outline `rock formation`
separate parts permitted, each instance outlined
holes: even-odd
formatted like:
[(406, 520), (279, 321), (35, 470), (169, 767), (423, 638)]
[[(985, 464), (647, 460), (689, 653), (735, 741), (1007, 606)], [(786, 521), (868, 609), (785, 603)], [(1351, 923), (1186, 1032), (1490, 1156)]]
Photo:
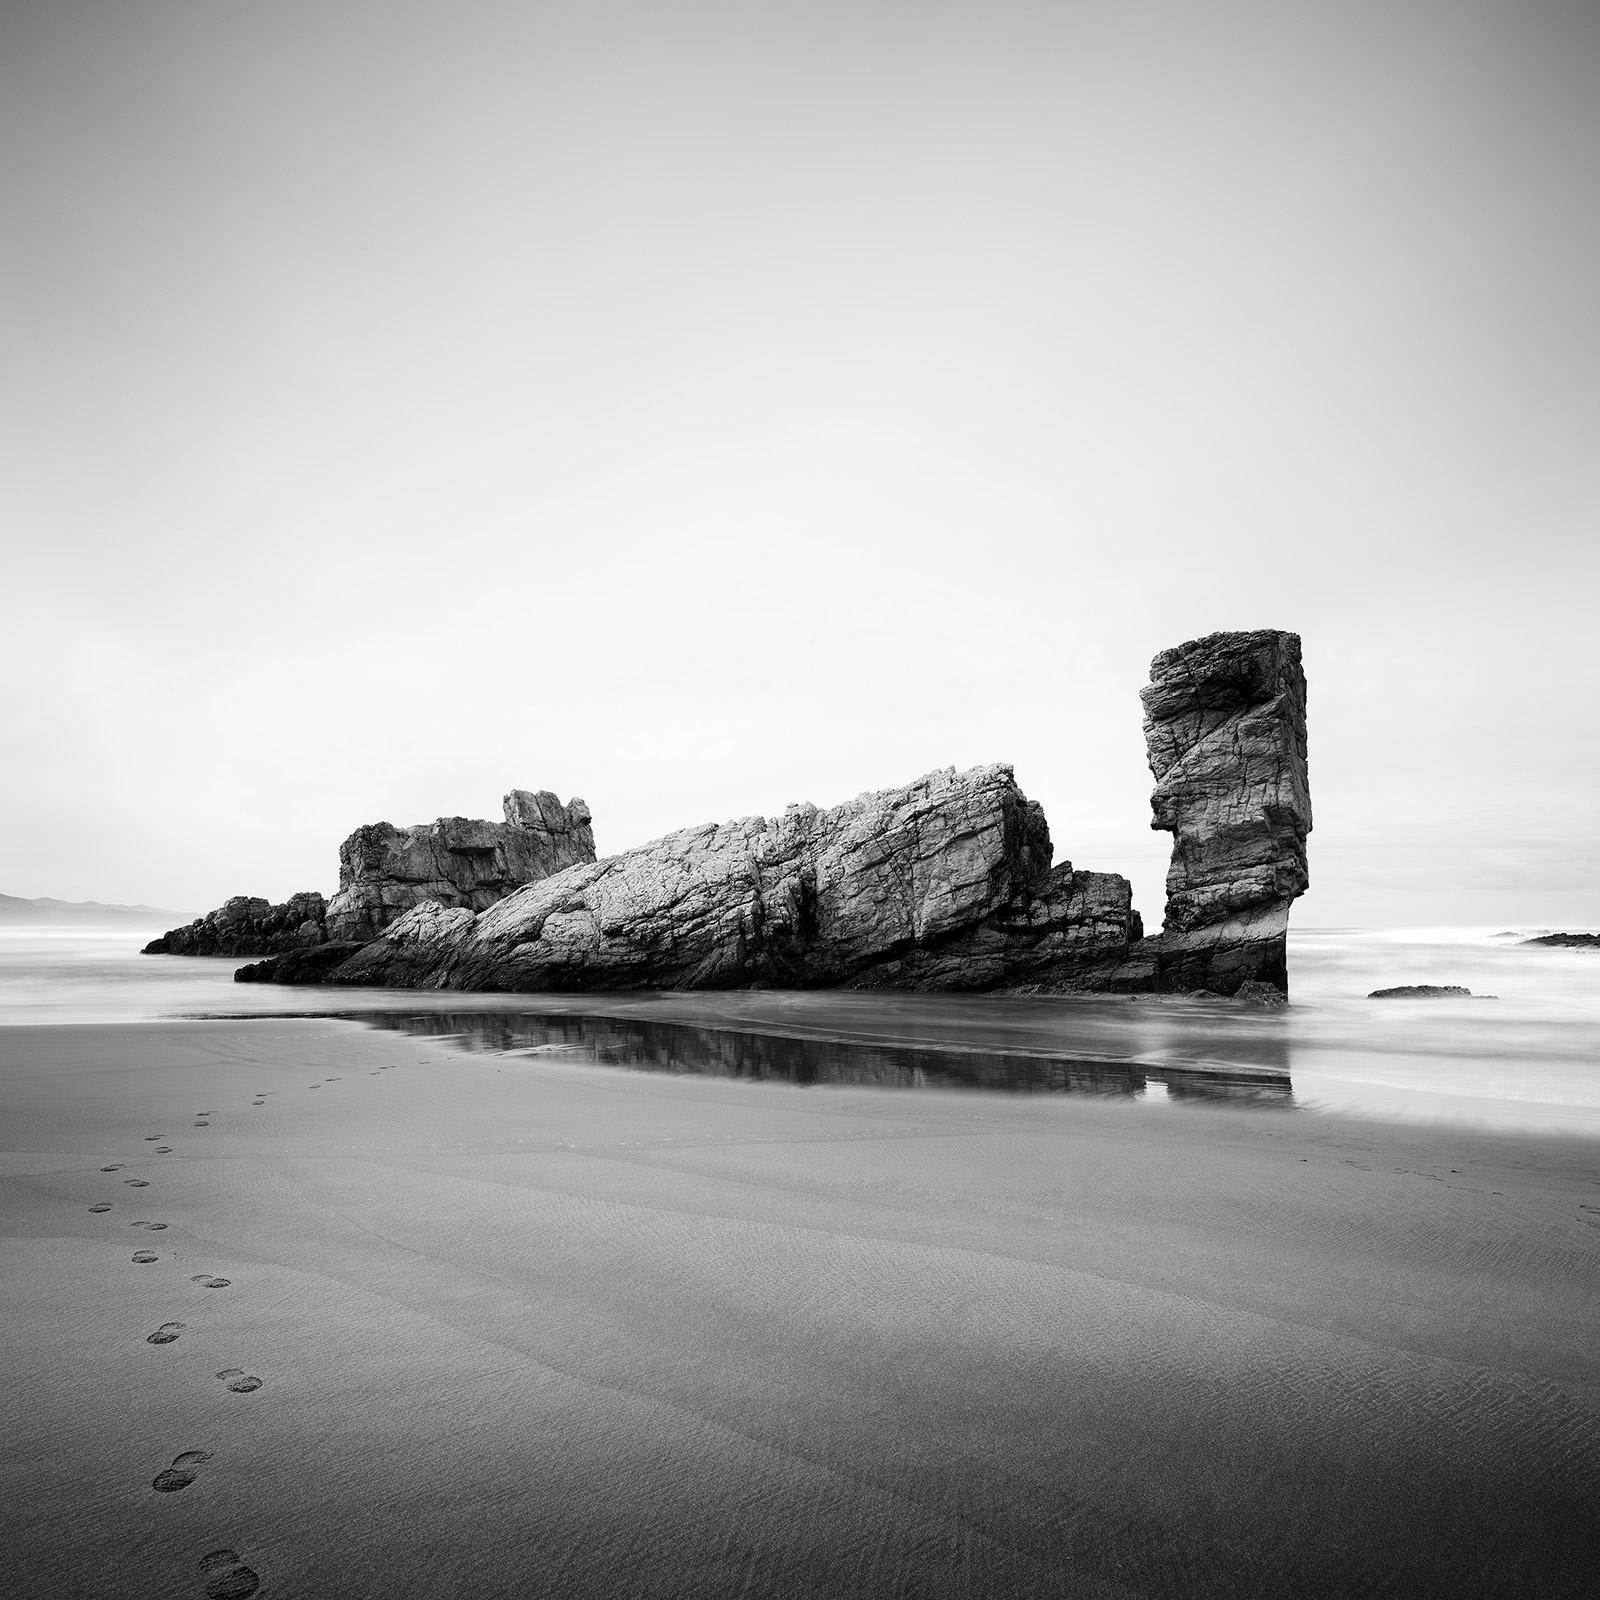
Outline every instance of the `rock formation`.
[[(1262, 632), (1212, 635), (1158, 655), (1144, 697), (1150, 763), (1156, 782), (1153, 826), (1175, 834), (1164, 932), (1145, 939), (1126, 878), (1054, 865), (1043, 811), (1020, 792), (1008, 765), (942, 772), (826, 810), (794, 805), (782, 819), (753, 818), (685, 830), (605, 861), (586, 861), (524, 886), (482, 910), (464, 898), (422, 900), (320, 980), (340, 984), (527, 992), (641, 988), (830, 987), (1031, 992), (1193, 992), (1275, 998), (1287, 992), (1285, 941), (1289, 905), (1307, 886), (1305, 839), (1311, 825), (1306, 759), (1305, 685), (1296, 635)], [(241, 970), (240, 981), (304, 981), (305, 966), (286, 959)], [(376, 901), (388, 915), (400, 901)]]
[(759, 818), (688, 829), (608, 860), (576, 867), (525, 887), (480, 914), (433, 904), (419, 906), (334, 971), (336, 983), (527, 992), (638, 988), (835, 987), (918, 989), (987, 989), (1033, 983), (1063, 987), (1122, 959), (1141, 931), (1126, 878), (1051, 866), (1051, 843), (1042, 810), (1022, 795), (1008, 766), (933, 773), (903, 788), (870, 794), (829, 810), (794, 805), (782, 819)]
[(589, 809), (580, 798), (563, 806), (553, 793), (513, 790), (503, 798), (503, 823), (453, 817), (403, 829), (382, 822), (357, 828), (340, 846), (340, 887), (327, 910), (327, 934), (330, 941), (367, 941), (378, 936), (403, 913), (425, 902), (482, 911), (520, 886), (596, 857)]
[(274, 905), (259, 897), (237, 896), (187, 926), (171, 930), (145, 946), (142, 953), (193, 956), (269, 955), (314, 947), (325, 943), (324, 921), (328, 904), (320, 893), (313, 891), (295, 894), (286, 902)]
[(1152, 828), (1174, 833), (1163, 932), (1132, 954), (1135, 961), (1153, 963), (1149, 987), (1169, 991), (1207, 990), (1231, 996), (1246, 982), (1263, 982), (1287, 992), (1286, 934), (1290, 904), (1309, 887), (1306, 840), (1312, 826), (1307, 759), (1305, 682), (1298, 635), (1267, 630), (1215, 634), (1161, 653), (1152, 661), (1150, 685), (1141, 692), (1149, 764), (1155, 780)]
[(1578, 948), (1595, 949), (1600, 948), (1600, 934), (1589, 932), (1557, 932), (1522, 939), (1518, 942), (1527, 945), (1560, 948)]
[(1423, 984), (1419, 985), (1407, 985), (1381, 989), (1371, 992), (1367, 998), (1395, 999), (1474, 998), (1467, 987)]
[[(340, 847), (340, 889), (331, 902), (316, 892), (298, 894), (279, 906), (254, 897), (236, 897), (187, 927), (174, 929), (148, 944), (142, 953), (205, 956), (262, 956), (338, 945), (348, 952), (379, 934), (408, 909), (424, 902), (481, 911), (519, 886), (595, 857), (590, 813), (581, 798), (563, 805), (553, 793), (513, 790), (503, 799), (503, 823), (455, 817), (403, 829), (385, 822), (359, 827)], [(336, 963), (325, 957), (309, 967), (299, 962), (294, 971), (326, 970)]]

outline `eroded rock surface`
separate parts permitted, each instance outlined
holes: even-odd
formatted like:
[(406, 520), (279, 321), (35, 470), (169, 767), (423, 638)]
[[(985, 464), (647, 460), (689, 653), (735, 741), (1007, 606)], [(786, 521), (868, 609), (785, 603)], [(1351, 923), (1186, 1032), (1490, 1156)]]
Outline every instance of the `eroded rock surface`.
[(357, 828), (340, 846), (340, 887), (327, 909), (328, 939), (341, 942), (372, 940), (410, 909), (425, 902), (483, 911), (516, 888), (596, 857), (590, 812), (581, 798), (563, 805), (553, 793), (513, 790), (503, 798), (504, 822), (451, 817), (404, 829), (382, 822)]
[(782, 819), (753, 818), (685, 830), (617, 857), (572, 868), (519, 890), (476, 916), (467, 908), (421, 905), (337, 969), (329, 982), (512, 991), (575, 991), (624, 988), (855, 987), (986, 989), (1022, 985), (1065, 987), (1122, 959), (1141, 931), (1126, 878), (1051, 865), (1051, 843), (1042, 810), (1022, 794), (1009, 767), (996, 765), (958, 773), (951, 769), (826, 810), (793, 805)]

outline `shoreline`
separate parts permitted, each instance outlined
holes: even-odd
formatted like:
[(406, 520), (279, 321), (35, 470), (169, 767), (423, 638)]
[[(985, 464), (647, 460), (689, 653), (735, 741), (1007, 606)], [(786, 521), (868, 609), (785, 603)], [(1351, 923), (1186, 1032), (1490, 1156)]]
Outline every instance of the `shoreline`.
[[(1599, 1554), (1591, 1507), (1600, 1482), (1600, 1193), (1592, 1140), (1188, 1104), (1169, 1110), (1096, 1097), (844, 1088), (621, 1071), (562, 1057), (488, 1054), (325, 1017), (0, 1028), (0, 1109), (5, 1115), (0, 1291), (14, 1349), (3, 1382), (17, 1592), (200, 1593), (199, 1557), (232, 1548), (269, 1593), (850, 1595), (1259, 1594), (1580, 1594)], [(182, 1493), (152, 1493), (153, 1477), (188, 1449), (212, 1454)], [(259, 1376), (259, 1391), (235, 1395), (214, 1373)], [(146, 1339), (170, 1320), (187, 1324), (161, 1348)]]

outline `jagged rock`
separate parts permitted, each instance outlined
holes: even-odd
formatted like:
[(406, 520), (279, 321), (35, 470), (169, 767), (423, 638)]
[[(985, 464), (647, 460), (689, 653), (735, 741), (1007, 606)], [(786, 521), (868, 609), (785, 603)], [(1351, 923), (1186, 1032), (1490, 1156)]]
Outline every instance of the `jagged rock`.
[(1206, 988), (1230, 996), (1251, 980), (1287, 993), (1286, 931), (1290, 904), (1309, 886), (1306, 839), (1312, 825), (1307, 759), (1305, 686), (1299, 637), (1291, 633), (1264, 631), (1214, 634), (1161, 653), (1152, 662), (1150, 685), (1141, 692), (1149, 764), (1155, 779), (1152, 827), (1174, 833), (1163, 932), (1131, 952), (1130, 964), (1144, 968), (1147, 986), (1163, 990)]
[(171, 930), (145, 946), (142, 953), (194, 956), (272, 955), (321, 945), (325, 938), (324, 926), (327, 904), (320, 893), (313, 891), (295, 894), (286, 902), (274, 906), (262, 898), (241, 896), (229, 899), (224, 905), (185, 927)]
[(1600, 948), (1600, 933), (1557, 932), (1523, 939), (1518, 942), (1527, 945), (1560, 948)]
[(253, 897), (236, 897), (187, 927), (171, 930), (146, 946), (142, 953), (205, 956), (264, 956), (334, 944), (353, 947), (377, 935), (405, 911), (424, 901), (482, 910), (517, 887), (579, 862), (595, 860), (590, 811), (580, 798), (563, 805), (552, 792), (513, 790), (503, 798), (504, 823), (450, 817), (403, 830), (385, 822), (358, 827), (340, 846), (340, 889), (330, 903), (318, 892), (299, 893), (280, 906)]
[(336, 983), (515, 991), (637, 988), (884, 987), (900, 989), (988, 989), (1032, 983), (1063, 987), (1122, 959), (1141, 931), (1127, 879), (1052, 865), (1049, 833), (1041, 809), (1019, 791), (1009, 766), (933, 773), (903, 788), (870, 794), (829, 810), (796, 805), (781, 819), (754, 818), (685, 830), (609, 860), (578, 866), (520, 890), (480, 914), (434, 905), (419, 906), (335, 971)]
[(1464, 987), (1423, 984), (1392, 987), (1370, 992), (1368, 998), (1472, 998), (1470, 989)]
[[(1305, 841), (1311, 826), (1300, 639), (1291, 633), (1216, 634), (1157, 655), (1144, 697), (1156, 827), (1175, 834), (1164, 932), (1145, 939), (1126, 878), (1051, 865), (1050, 837), (1041, 809), (1022, 795), (1006, 765), (943, 772), (824, 811), (797, 805), (781, 819), (754, 818), (686, 830), (609, 860), (572, 866), (480, 909), (462, 891), (420, 902), (326, 978), (333, 983), (505, 991), (822, 986), (1065, 992), (1210, 992), (1259, 1000), (1287, 993), (1286, 933), (1289, 904), (1308, 886)], [(385, 879), (420, 885), (422, 871)]]
[(374, 938), (409, 909), (425, 902), (482, 911), (516, 888), (595, 857), (590, 811), (580, 798), (564, 806), (553, 793), (513, 790), (503, 798), (503, 823), (454, 817), (403, 829), (382, 822), (357, 828), (340, 846), (340, 889), (328, 906), (327, 929), (330, 941), (364, 941)]

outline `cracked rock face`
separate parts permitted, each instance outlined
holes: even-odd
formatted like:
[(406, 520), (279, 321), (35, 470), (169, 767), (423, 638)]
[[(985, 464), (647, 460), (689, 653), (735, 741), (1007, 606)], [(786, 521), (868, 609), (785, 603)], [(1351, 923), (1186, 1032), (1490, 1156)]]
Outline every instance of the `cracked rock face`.
[(512, 790), (503, 800), (503, 823), (455, 817), (407, 828), (379, 822), (358, 828), (340, 846), (340, 889), (327, 907), (327, 938), (338, 943), (374, 939), (410, 908), (427, 902), (482, 911), (520, 886), (596, 857), (589, 809), (580, 798), (563, 805), (552, 792)]
[(1155, 780), (1152, 827), (1174, 834), (1163, 933), (1135, 954), (1156, 962), (1156, 988), (1234, 993), (1247, 981), (1265, 982), (1287, 991), (1285, 940), (1290, 904), (1309, 886), (1306, 840), (1312, 826), (1307, 759), (1306, 690), (1298, 635), (1265, 630), (1215, 634), (1161, 653), (1152, 662), (1150, 685), (1142, 691), (1149, 762)]
[(866, 795), (828, 810), (793, 805), (782, 819), (752, 818), (688, 829), (608, 860), (573, 867), (514, 893), (476, 916), (466, 907), (420, 906), (338, 968), (331, 982), (527, 992), (641, 988), (888, 987), (899, 989), (989, 989), (1022, 983), (1060, 982), (1125, 955), (1139, 928), (1126, 879), (1051, 866), (1050, 836), (1041, 809), (1019, 791), (1009, 766), (935, 772), (905, 787)]

